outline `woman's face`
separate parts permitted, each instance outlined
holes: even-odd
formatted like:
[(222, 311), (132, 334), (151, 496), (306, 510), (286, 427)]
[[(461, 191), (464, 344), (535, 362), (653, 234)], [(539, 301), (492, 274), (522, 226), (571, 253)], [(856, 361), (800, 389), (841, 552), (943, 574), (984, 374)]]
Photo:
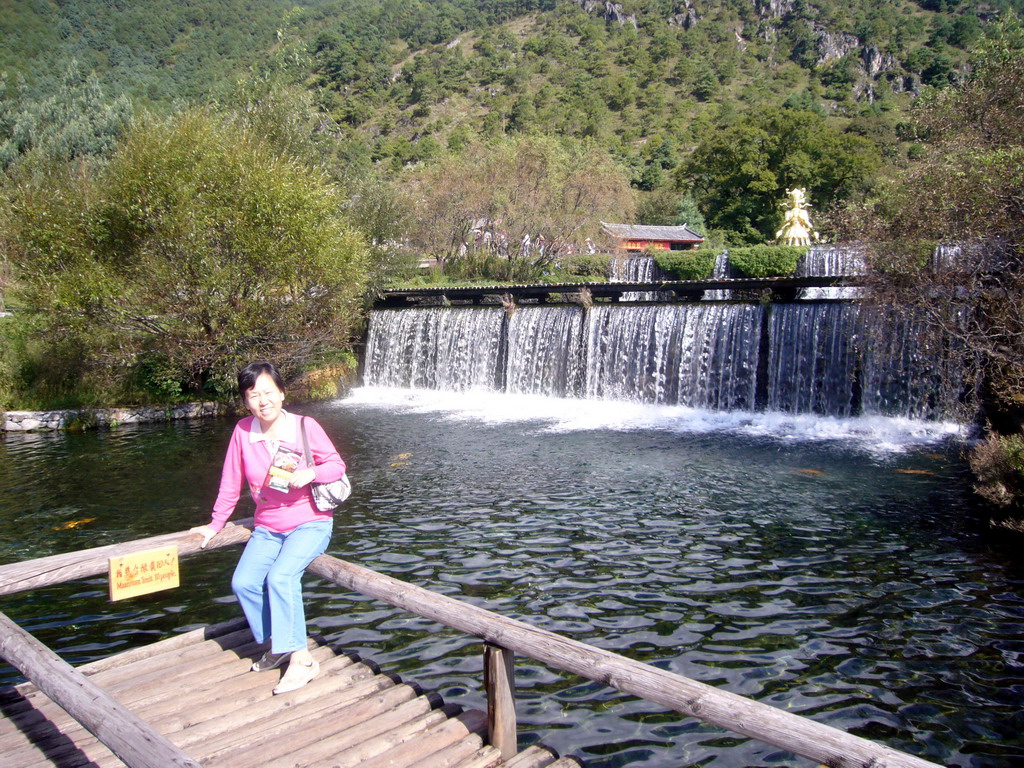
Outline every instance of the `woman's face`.
[(253, 387), (245, 392), (245, 403), (250, 412), (259, 419), (263, 427), (272, 424), (280, 415), (283, 407), (284, 393), (275, 383), (270, 374), (262, 373), (257, 379)]

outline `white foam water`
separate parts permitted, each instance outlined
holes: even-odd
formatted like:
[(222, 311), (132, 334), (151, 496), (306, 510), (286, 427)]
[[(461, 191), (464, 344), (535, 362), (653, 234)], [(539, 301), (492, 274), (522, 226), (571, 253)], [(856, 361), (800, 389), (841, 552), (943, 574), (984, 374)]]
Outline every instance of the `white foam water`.
[(785, 441), (835, 441), (866, 452), (882, 454), (895, 453), (952, 439), (966, 439), (966, 427), (953, 423), (878, 416), (838, 417), (774, 412), (714, 411), (684, 407), (616, 401), (561, 398), (529, 394), (507, 394), (490, 390), (451, 392), (432, 390), (377, 387), (363, 387), (354, 389), (349, 397), (337, 402), (346, 407), (367, 407), (419, 413), (432, 413), (449, 420), (494, 424), (535, 422), (538, 432), (659, 430), (682, 434), (726, 433)]

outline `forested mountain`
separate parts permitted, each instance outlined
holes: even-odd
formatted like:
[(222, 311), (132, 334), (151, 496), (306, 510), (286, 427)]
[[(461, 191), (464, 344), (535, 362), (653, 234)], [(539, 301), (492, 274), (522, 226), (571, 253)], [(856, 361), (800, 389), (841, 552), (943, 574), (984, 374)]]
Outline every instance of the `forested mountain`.
[[(434, 257), (445, 269), (429, 279), (516, 280), (603, 278), (610, 258), (579, 246), (601, 235), (600, 220), (689, 225), (707, 235), (704, 249), (685, 253), (707, 272), (720, 245), (762, 244), (774, 238), (786, 189), (806, 186), (821, 233), (863, 243), (889, 306), (906, 307), (984, 358), (989, 419), (1018, 431), (1024, 419), (1024, 270), (1022, 264), (1024, 29), (1018, 16), (1022, 0), (164, 0), (0, 0), (0, 304), (44, 311), (17, 313), (0, 326), (0, 406), (44, 407), (230, 397), (234, 370), (255, 357), (280, 360), (293, 375), (337, 363), (359, 324), (361, 302), (384, 286), (416, 278), (420, 256)], [(986, 257), (923, 270), (937, 241), (1005, 243), (997, 281)], [(1021, 467), (1019, 434), (989, 456), (995, 498), (1024, 498)], [(499, 246), (476, 247), (479, 221), (488, 223)]]
[[(324, 104), (338, 120), (372, 137), (377, 155), (409, 160), (472, 132), (537, 130), (599, 137), (610, 144), (633, 148), (642, 138), (665, 135), (678, 148), (693, 144), (708, 121), (760, 104), (800, 106), (851, 119), (866, 114), (872, 118), (904, 102), (924, 84), (942, 86), (955, 78), (967, 47), (983, 25), (1020, 0), (981, 3), (970, 0), (817, 0), (493, 0), (478, 3), (465, 0), (209, 0), (120, 3), (104, 0), (3, 0), (0, 4), (0, 70), (24, 77), (33, 93), (41, 95), (57, 86), (68, 61), (76, 60), (83, 72), (96, 71), (106, 94), (159, 103), (215, 97), (250, 68), (288, 50), (313, 86), (325, 89)], [(647, 152), (677, 153), (657, 142)]]
[(648, 2), (616, 3), (579, 0), (575, 2), (506, 4), (524, 10), (533, 5), (546, 9), (485, 28), (461, 29), (440, 11), (451, 4), (437, 2), (432, 23), (401, 26), (387, 9), (400, 3), (375, 3), (356, 13), (354, 3), (333, 3), (314, 11), (326, 24), (310, 41), (316, 82), (332, 94), (327, 106), (341, 119), (374, 135), (399, 134), (383, 155), (428, 154), (432, 147), (404, 147), (405, 139), (460, 137), (461, 133), (537, 130), (598, 137), (612, 145), (635, 146), (641, 138), (650, 152), (670, 152), (648, 138), (663, 134), (678, 146), (694, 145), (710, 122), (761, 104), (796, 106), (842, 117), (876, 116), (904, 102), (924, 85), (944, 86), (955, 77), (966, 47), (977, 34), (980, 22), (974, 7), (940, 12), (903, 1), (812, 4), (796, 0), (729, 2)]
[(59, 86), (68, 63), (75, 60), (83, 72), (96, 72), (105, 91), (113, 97), (124, 93), (136, 101), (166, 103), (176, 100), (201, 99), (218, 93), (255, 62), (266, 56), (275, 44), (277, 31), (287, 24), (290, 13), (310, 4), (304, 0), (206, 0), (184, 3), (173, 0), (146, 0), (142, 2), (111, 2), (107, 0), (0, 0), (0, 71), (24, 77), (33, 94), (46, 95)]
[[(119, 3), (108, 0), (0, 0), (0, 69), (8, 74), (0, 110), (0, 141), (6, 140), (5, 158), (28, 145), (32, 126), (54, 110), (53, 96), (91, 75), (89, 95), (66, 98), (65, 112), (80, 112), (79, 103), (121, 98), (160, 110), (229, 99), (239, 83), (272, 75), (312, 94), (322, 125), (351, 166), (396, 172), (414, 163), (457, 151), (475, 138), (534, 133), (592, 139), (625, 167), (640, 196), (639, 218), (649, 223), (669, 223), (678, 217), (680, 193), (699, 204), (710, 224), (748, 242), (764, 238), (776, 213), (767, 196), (738, 207), (729, 203), (740, 191), (755, 192), (768, 173), (773, 195), (780, 184), (806, 184), (820, 207), (865, 195), (879, 169), (900, 165), (920, 149), (903, 113), (925, 87), (946, 88), (963, 74), (967, 50), (984, 26), (1024, 0), (625, 0), (616, 3), (599, 0), (208, 0)], [(115, 127), (126, 109), (124, 101), (94, 121)]]

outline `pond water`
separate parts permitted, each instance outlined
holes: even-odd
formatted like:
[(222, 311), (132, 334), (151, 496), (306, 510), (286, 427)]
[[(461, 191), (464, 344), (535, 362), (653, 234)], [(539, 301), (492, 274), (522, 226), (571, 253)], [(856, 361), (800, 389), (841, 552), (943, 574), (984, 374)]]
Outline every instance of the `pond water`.
[[(355, 493), (338, 517), (330, 553), (381, 572), (888, 744), (941, 764), (993, 768), (1024, 763), (1024, 572), (1019, 564), (1019, 542), (986, 533), (951, 428), (905, 422), (815, 419), (754, 414), (704, 414), (684, 409), (524, 397), (363, 389), (346, 401), (295, 408), (321, 419), (350, 463)], [(207, 521), (232, 423), (214, 420), (74, 434), (6, 434), (0, 441), (0, 564), (183, 529)], [(516, 670), (521, 744), (541, 740), (594, 766), (814, 766), (810, 762), (519, 657)], [(2, 610), (75, 665), (239, 613), (228, 587), (237, 548), (183, 560), (183, 588), (116, 603), (106, 601), (106, 579), (90, 579), (4, 599)], [(306, 600), (311, 629), (464, 706), (482, 706), (480, 643), (316, 579), (306, 579)], [(14, 670), (0, 665), (0, 682), (17, 680)]]

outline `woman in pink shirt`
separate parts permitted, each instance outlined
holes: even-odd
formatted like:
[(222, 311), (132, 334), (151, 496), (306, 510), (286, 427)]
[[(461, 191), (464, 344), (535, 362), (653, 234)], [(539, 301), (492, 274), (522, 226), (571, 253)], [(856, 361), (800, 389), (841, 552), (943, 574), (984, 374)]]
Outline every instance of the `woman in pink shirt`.
[[(222, 529), (235, 508), (245, 484), (256, 503), (255, 527), (232, 577), (232, 587), (257, 642), (271, 641), (271, 648), (251, 667), (255, 671), (265, 671), (289, 664), (274, 692), (278, 694), (302, 687), (316, 676), (320, 668), (308, 650), (300, 579), (309, 563), (326, 550), (332, 531), (333, 515), (317, 510), (308, 483), (339, 480), (347, 468), (321, 426), (311, 418), (294, 416), (283, 409), (284, 387), (279, 373), (270, 362), (255, 362), (238, 371), (239, 393), (252, 416), (241, 419), (235, 427), (225, 458), (220, 487), (210, 524), (191, 529), (203, 535), (202, 548)], [(304, 425), (314, 466), (305, 466), (300, 421)]]

